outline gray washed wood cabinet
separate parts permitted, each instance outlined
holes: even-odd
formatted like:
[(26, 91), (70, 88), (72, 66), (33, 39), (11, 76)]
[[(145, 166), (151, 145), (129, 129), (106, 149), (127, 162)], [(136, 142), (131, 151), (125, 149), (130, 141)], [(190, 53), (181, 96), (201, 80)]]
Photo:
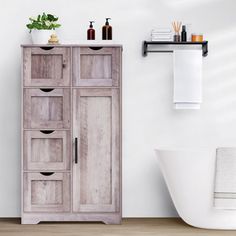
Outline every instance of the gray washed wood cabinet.
[(22, 63), (22, 160), (21, 182), (22, 194), (21, 220), (22, 224), (36, 224), (42, 221), (102, 221), (107, 224), (119, 224), (121, 220), (121, 91), (122, 45), (67, 45), (49, 46), (22, 45), (23, 58)]

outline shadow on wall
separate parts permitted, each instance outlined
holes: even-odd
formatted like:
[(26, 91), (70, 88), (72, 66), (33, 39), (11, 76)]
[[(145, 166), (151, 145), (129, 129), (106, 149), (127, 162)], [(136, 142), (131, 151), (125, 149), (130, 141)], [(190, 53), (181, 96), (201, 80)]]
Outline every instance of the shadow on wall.
[(224, 29), (215, 30), (209, 33), (210, 42), (209, 46), (209, 57), (206, 61), (205, 67), (207, 67), (207, 71), (204, 72), (204, 78), (207, 90), (206, 91), (208, 99), (206, 103), (211, 110), (215, 115), (215, 122), (218, 124), (229, 124), (236, 121), (236, 79), (235, 80), (236, 73), (236, 44), (235, 46), (236, 36), (235, 27), (230, 26)]

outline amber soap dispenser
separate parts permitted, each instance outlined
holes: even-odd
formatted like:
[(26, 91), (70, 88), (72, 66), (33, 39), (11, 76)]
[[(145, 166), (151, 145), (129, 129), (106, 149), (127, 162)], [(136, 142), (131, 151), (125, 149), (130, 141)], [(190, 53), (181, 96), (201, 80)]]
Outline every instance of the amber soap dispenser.
[(93, 25), (94, 21), (90, 21), (89, 29), (87, 31), (87, 40), (95, 40), (95, 31), (93, 27)]
[(106, 20), (105, 24), (102, 29), (102, 40), (112, 40), (112, 26), (109, 25), (109, 20), (112, 18), (106, 18)]

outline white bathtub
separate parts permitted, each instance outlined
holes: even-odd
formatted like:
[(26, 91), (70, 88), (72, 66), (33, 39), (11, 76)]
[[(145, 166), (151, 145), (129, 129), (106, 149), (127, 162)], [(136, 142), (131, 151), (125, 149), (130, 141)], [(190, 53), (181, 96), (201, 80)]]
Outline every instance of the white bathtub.
[(215, 157), (216, 149), (204, 148), (197, 149), (174, 149), (176, 150), (160, 149), (156, 150), (159, 166), (163, 174), (171, 196), (179, 216), (188, 224), (197, 227), (211, 229), (236, 229), (236, 210), (224, 210), (214, 209), (213, 204), (214, 179), (215, 171)]

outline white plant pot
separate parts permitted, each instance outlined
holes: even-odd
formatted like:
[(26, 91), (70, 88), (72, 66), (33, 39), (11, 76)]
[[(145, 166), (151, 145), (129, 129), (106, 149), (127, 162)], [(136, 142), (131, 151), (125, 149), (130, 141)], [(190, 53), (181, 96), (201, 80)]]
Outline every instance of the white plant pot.
[(48, 44), (48, 39), (49, 41), (50, 37), (54, 32), (54, 30), (32, 30), (31, 35), (33, 44)]

